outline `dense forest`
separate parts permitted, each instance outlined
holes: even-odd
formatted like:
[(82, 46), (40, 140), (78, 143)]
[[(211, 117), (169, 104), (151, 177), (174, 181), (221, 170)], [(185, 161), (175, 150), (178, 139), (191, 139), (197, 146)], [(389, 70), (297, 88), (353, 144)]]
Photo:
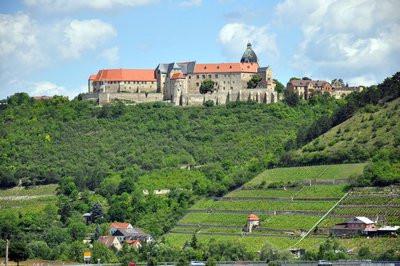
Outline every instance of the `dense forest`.
[(76, 100), (70, 101), (60, 96), (47, 101), (37, 101), (24, 94), (18, 94), (8, 98), (8, 103), (0, 113), (0, 123), (4, 126), (0, 127), (0, 183), (1, 187), (14, 186), (21, 180), (24, 185), (55, 183), (63, 177), (72, 176), (80, 188), (95, 189), (104, 178), (113, 173), (131, 171), (138, 175), (155, 170), (175, 168), (187, 165), (206, 169), (219, 167), (224, 170), (240, 167), (249, 160), (264, 161), (283, 152), (286, 141), (296, 139), (296, 133), (299, 128), (307, 126), (321, 116), (334, 111), (339, 104), (332, 100), (317, 104), (301, 104), (293, 108), (281, 103), (270, 105), (261, 105), (250, 103), (233, 103), (227, 106), (179, 108), (160, 103), (126, 106), (121, 103), (99, 107), (89, 102)]
[[(399, 73), (377, 87), (368, 88), (366, 92), (353, 94), (343, 100), (336, 100), (326, 95), (318, 95), (307, 101), (302, 101), (291, 95), (292, 100), (268, 105), (252, 103), (231, 103), (225, 106), (208, 106), (184, 108), (171, 106), (165, 103), (126, 105), (118, 102), (100, 107), (90, 102), (57, 97), (47, 100), (35, 100), (22, 92), (9, 97), (0, 107), (0, 187), (7, 188), (20, 184), (24, 186), (58, 183), (57, 203), (37, 212), (5, 211), (0, 212), (0, 230), (2, 239), (12, 239), (14, 259), (38, 258), (82, 261), (81, 254), (88, 247), (81, 241), (89, 236), (93, 238), (104, 233), (110, 221), (127, 221), (146, 230), (157, 239), (156, 246), (146, 246), (137, 253), (125, 250), (116, 255), (98, 243), (93, 246), (93, 253), (105, 262), (136, 260), (147, 260), (153, 264), (155, 260), (224, 259), (255, 259), (254, 254), (249, 254), (241, 247), (232, 243), (211, 243), (201, 246), (194, 237), (183, 252), (164, 245), (162, 237), (200, 196), (219, 196), (249, 180), (263, 169), (280, 165), (300, 164), (305, 162), (292, 157), (293, 151), (353, 115), (368, 104), (379, 105), (399, 97)], [(97, 214), (92, 225), (84, 225), (82, 214), (90, 211)], [(276, 259), (285, 258), (286, 254), (279, 254), (267, 248), (258, 259), (274, 255)], [(156, 196), (151, 191), (155, 189), (171, 189), (166, 196)], [(398, 153), (386, 155), (397, 168)], [(367, 180), (369, 169), (375, 169), (373, 162), (364, 173), (363, 181)], [(314, 258), (325, 258), (319, 254), (308, 254)], [(368, 95), (375, 91), (378, 99)], [(143, 190), (149, 190), (149, 195), (144, 195)]]

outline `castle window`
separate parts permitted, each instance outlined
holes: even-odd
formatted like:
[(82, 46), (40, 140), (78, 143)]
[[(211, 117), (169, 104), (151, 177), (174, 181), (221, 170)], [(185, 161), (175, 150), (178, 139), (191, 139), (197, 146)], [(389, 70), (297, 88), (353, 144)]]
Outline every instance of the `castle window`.
[(211, 78), (211, 74), (210, 75), (209, 73), (208, 78)]
[(191, 79), (191, 76), (189, 74), (188, 78)]
[(199, 75), (196, 75), (197, 79), (199, 79)]
[(215, 78), (218, 78), (218, 74), (215, 74)]
[(202, 75), (203, 80), (206, 76), (204, 75)]
[(199, 86), (199, 84), (200, 83), (196, 82), (196, 86)]

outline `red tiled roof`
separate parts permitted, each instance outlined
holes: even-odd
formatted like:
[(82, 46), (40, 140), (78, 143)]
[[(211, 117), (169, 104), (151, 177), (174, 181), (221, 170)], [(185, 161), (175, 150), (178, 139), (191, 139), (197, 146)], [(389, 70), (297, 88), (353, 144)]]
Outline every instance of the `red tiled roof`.
[(259, 65), (256, 63), (214, 63), (212, 64), (196, 64), (194, 69), (194, 73), (239, 73), (243, 72), (248, 73), (257, 73), (257, 72)]
[(179, 72), (175, 73), (171, 76), (171, 79), (184, 79), (185, 78), (183, 74)]
[(126, 242), (125, 240), (126, 244), (131, 245), (141, 245), (140, 240), (126, 240)]
[(95, 80), (97, 75), (98, 74), (93, 74), (89, 76), (89, 80)]
[(150, 69), (103, 69), (98, 72), (94, 80), (97, 81), (156, 81), (154, 70)]
[(126, 229), (128, 228), (130, 224), (129, 223), (119, 222), (114, 222), (110, 224), (110, 228), (121, 229)]
[(259, 217), (258, 216), (254, 214), (250, 214), (249, 216), (248, 214), (248, 220), (251, 221), (259, 221)]

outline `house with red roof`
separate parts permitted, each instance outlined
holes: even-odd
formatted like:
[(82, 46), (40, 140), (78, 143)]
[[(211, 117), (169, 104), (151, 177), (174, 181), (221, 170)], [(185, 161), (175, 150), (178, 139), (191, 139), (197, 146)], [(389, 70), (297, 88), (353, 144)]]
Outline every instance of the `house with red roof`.
[(245, 231), (251, 233), (253, 229), (253, 228), (257, 228), (260, 224), (260, 220), (258, 216), (254, 214), (249, 214), (247, 218), (247, 223), (245, 229)]

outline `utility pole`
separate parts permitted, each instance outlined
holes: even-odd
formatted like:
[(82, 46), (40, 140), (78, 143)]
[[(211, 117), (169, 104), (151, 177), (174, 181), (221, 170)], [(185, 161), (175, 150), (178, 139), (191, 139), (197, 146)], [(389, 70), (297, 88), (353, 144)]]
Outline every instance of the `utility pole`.
[(6, 244), (5, 259), (5, 266), (8, 266), (8, 253), (9, 245), (9, 241), (10, 240), (6, 239)]

